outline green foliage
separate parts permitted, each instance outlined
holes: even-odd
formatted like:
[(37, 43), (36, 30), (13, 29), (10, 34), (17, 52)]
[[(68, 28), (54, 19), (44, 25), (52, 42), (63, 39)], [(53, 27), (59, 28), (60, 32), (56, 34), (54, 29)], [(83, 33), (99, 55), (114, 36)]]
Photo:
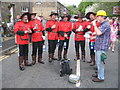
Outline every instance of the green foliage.
[(10, 17), (13, 15), (9, 14), (6, 16)]
[(95, 9), (95, 13), (96, 12), (99, 10), (104, 10), (108, 13), (106, 14), (111, 17), (111, 16), (115, 16), (117, 15), (113, 15), (113, 6), (118, 6), (118, 2), (99, 2), (98, 5), (99, 3), (99, 7)]
[(76, 9), (74, 5), (73, 5), (66, 7), (70, 10), (70, 14), (73, 15), (78, 13), (74, 10)]
[[(78, 5), (78, 9), (84, 16), (86, 8), (89, 6), (93, 5), (94, 4), (96, 0), (82, 0), (82, 2)], [(89, 3), (89, 1), (90, 1), (90, 2)]]
[(106, 0), (106, 3), (105, 1), (103, 2), (100, 0), (81, 0), (83, 1), (79, 4), (77, 9), (84, 15), (85, 15), (86, 8), (93, 5), (93, 4), (98, 3), (99, 6), (96, 8), (95, 7), (95, 12), (97, 12), (99, 10), (105, 10), (106, 11), (108, 16), (115, 16), (117, 15), (113, 15), (113, 6), (120, 6), (120, 4), (117, 3), (119, 2), (110, 2)]

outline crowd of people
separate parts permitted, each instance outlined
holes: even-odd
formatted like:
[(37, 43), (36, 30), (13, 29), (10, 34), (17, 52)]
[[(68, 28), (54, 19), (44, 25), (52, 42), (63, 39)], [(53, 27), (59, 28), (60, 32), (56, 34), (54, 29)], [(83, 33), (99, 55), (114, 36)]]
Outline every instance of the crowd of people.
[[(44, 64), (44, 60), (42, 59), (43, 47), (45, 39), (46, 32), (47, 32), (48, 46), (48, 61), (51, 63), (55, 60), (61, 61), (62, 59), (66, 60), (68, 59), (67, 54), (68, 56), (69, 42), (72, 31), (74, 33), (75, 49), (76, 54), (76, 58), (77, 60), (81, 60), (86, 63), (86, 55), (85, 55), (87, 51), (85, 49), (85, 33), (89, 31), (90, 37), (89, 47), (90, 51), (90, 61), (87, 63), (90, 63), (90, 66), (94, 66), (96, 63), (97, 67), (97, 74), (94, 74), (91, 76), (96, 77), (92, 80), (95, 82), (99, 82), (104, 81), (104, 64), (105, 64), (104, 60), (109, 47), (112, 48), (113, 53), (114, 52), (114, 48), (118, 29), (116, 19), (114, 22), (110, 20), (110, 23), (108, 19), (106, 13), (104, 10), (100, 10), (96, 13), (92, 12), (88, 12), (84, 17), (80, 14), (74, 17), (74, 18), (78, 20), (73, 24), (70, 21), (71, 16), (67, 14), (65, 14), (59, 19), (57, 18), (58, 14), (54, 11), (52, 11), (49, 15), (51, 19), (46, 22), (45, 21), (43, 22), (42, 16), (36, 18), (36, 13), (25, 13), (20, 16), (19, 20), (16, 20), (14, 28), (15, 38), (16, 36), (16, 42), (19, 46), (19, 59), (18, 57), (19, 62), (19, 66), (20, 70), (25, 70), (25, 66), (31, 66), (36, 64), (36, 57), (38, 56), (38, 60), (37, 58), (38, 63)], [(29, 50), (28, 46), (30, 41), (32, 42), (32, 60), (31, 64), (28, 60), (28, 50)], [(54, 56), (56, 48), (58, 42), (59, 40), (58, 55), (58, 59)], [(64, 48), (63, 56), (62, 57), (62, 52)], [(81, 48), (81, 51), (79, 51), (79, 48)], [(87, 20), (83, 19), (86, 18)], [(102, 60), (100, 59), (103, 58)], [(111, 47), (110, 46), (111, 43)], [(38, 55), (37, 54), (38, 51)]]

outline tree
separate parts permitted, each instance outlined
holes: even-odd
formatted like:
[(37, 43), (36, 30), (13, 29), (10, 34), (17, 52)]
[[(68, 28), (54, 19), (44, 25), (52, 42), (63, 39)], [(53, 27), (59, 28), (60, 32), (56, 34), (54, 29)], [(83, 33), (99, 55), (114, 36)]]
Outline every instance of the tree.
[[(84, 16), (85, 14), (85, 12), (86, 8), (94, 4), (96, 0), (82, 0), (82, 2), (78, 5), (78, 9)], [(89, 3), (89, 1), (90, 1), (90, 2)]]
[(113, 13), (113, 6), (118, 6), (118, 2), (101, 2), (100, 1), (99, 6), (100, 7), (96, 8), (96, 12), (99, 10), (105, 10), (106, 11), (108, 16), (114, 16)]
[[(98, 10), (105, 10), (106, 11), (108, 16), (116, 16), (114, 15), (113, 14), (113, 6), (118, 6), (118, 2), (96, 2), (96, 3), (91, 6), (90, 6), (86, 8), (86, 12), (92, 11), (96, 13)], [(91, 7), (92, 7), (92, 8), (91, 9)]]
[(77, 11), (75, 10), (77, 10), (75, 5), (72, 5), (67, 7), (70, 11), (70, 14), (73, 15), (77, 14)]

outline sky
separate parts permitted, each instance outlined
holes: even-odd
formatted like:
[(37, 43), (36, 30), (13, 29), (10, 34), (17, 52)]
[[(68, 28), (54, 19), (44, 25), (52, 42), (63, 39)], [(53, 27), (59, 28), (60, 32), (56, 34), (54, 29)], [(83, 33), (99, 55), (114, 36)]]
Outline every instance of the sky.
[(77, 6), (79, 5), (82, 0), (57, 0), (61, 3), (67, 5), (73, 5), (73, 4)]

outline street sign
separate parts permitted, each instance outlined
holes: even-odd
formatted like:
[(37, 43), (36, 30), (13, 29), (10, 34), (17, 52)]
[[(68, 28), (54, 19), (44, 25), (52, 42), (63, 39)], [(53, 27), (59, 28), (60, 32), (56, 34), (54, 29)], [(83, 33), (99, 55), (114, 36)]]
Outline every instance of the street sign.
[(113, 14), (118, 15), (120, 15), (120, 6), (114, 6), (113, 9)]

